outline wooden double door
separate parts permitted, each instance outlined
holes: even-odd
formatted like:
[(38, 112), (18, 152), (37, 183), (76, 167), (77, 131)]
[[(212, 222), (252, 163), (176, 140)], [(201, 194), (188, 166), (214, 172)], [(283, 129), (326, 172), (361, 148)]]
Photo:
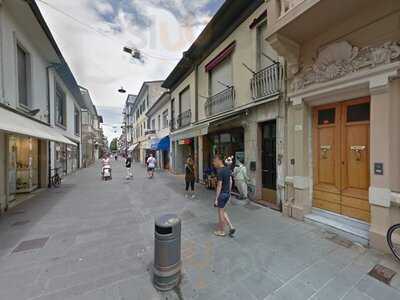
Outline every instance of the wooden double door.
[(313, 112), (313, 137), (314, 179), (313, 206), (370, 223), (370, 207), (368, 197), (368, 191), (370, 183), (370, 173), (369, 169), (370, 161), (370, 97), (363, 98), (316, 107)]

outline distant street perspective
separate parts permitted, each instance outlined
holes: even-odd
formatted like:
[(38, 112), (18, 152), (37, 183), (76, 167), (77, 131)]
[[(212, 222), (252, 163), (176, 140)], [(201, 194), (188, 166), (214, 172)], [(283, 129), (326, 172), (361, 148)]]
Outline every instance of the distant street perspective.
[(110, 0), (0, 0), (0, 300), (220, 300), (335, 300), (400, 300), (400, 0)]

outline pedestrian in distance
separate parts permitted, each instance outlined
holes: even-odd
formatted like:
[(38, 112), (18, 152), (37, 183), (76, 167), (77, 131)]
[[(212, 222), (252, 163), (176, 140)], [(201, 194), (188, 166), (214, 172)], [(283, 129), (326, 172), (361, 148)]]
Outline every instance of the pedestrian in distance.
[(217, 183), (216, 196), (214, 204), (214, 207), (218, 208), (218, 223), (217, 228), (214, 232), (215, 235), (220, 236), (226, 236), (225, 227), (228, 226), (229, 228), (229, 236), (233, 237), (236, 231), (230, 220), (229, 216), (225, 210), (226, 205), (230, 199), (231, 195), (232, 180), (232, 176), (230, 168), (225, 166), (223, 161), (219, 155), (216, 155), (213, 160), (213, 164), (217, 171)]
[(132, 170), (132, 158), (130, 154), (129, 154), (125, 162), (125, 166), (127, 171), (127, 175), (126, 179), (131, 179), (133, 177)]
[(147, 160), (147, 168), (148, 176), (150, 179), (154, 178), (154, 170), (156, 166), (156, 159), (152, 156), (154, 155), (150, 154), (148, 159)]
[[(189, 156), (185, 165), (185, 179), (186, 189), (185, 187), (186, 192), (185, 197), (189, 198), (187, 197), (195, 198), (194, 190), (195, 186), (195, 178), (194, 163), (192, 158), (190, 157)], [(189, 187), (190, 185), (191, 193), (192, 194), (189, 194)]]

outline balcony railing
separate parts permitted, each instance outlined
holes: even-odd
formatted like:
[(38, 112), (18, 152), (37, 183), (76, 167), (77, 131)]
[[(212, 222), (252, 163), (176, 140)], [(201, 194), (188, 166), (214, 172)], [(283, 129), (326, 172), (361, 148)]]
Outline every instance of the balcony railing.
[(177, 127), (180, 128), (185, 127), (189, 125), (190, 125), (191, 121), (191, 109), (189, 109), (181, 113), (177, 116)]
[(207, 117), (227, 111), (228, 111), (234, 108), (235, 103), (235, 91), (233, 86), (232, 86), (215, 95), (210, 97), (206, 100), (205, 107), (205, 112)]
[(287, 1), (281, 0), (280, 3), (280, 16), (282, 16), (286, 14), (289, 11), (301, 3), (305, 1), (306, 0), (285, 0)]
[(280, 63), (276, 63), (271, 65), (260, 71), (254, 74), (250, 82), (251, 92), (253, 100), (258, 100), (270, 97), (279, 94), (281, 90), (282, 76), (283, 74)]

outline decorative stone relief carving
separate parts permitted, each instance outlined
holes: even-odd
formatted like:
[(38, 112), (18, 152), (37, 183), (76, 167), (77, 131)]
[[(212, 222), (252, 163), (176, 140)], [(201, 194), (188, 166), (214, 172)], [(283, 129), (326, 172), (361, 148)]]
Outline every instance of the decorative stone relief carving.
[(329, 45), (320, 49), (313, 65), (303, 68), (303, 70), (295, 76), (290, 86), (292, 91), (302, 89), (312, 84), (325, 82), (336, 79), (365, 68), (373, 68), (379, 65), (386, 64), (400, 59), (400, 47), (399, 42), (387, 42), (378, 47), (368, 47), (360, 48), (352, 46), (348, 41), (341, 41)]

